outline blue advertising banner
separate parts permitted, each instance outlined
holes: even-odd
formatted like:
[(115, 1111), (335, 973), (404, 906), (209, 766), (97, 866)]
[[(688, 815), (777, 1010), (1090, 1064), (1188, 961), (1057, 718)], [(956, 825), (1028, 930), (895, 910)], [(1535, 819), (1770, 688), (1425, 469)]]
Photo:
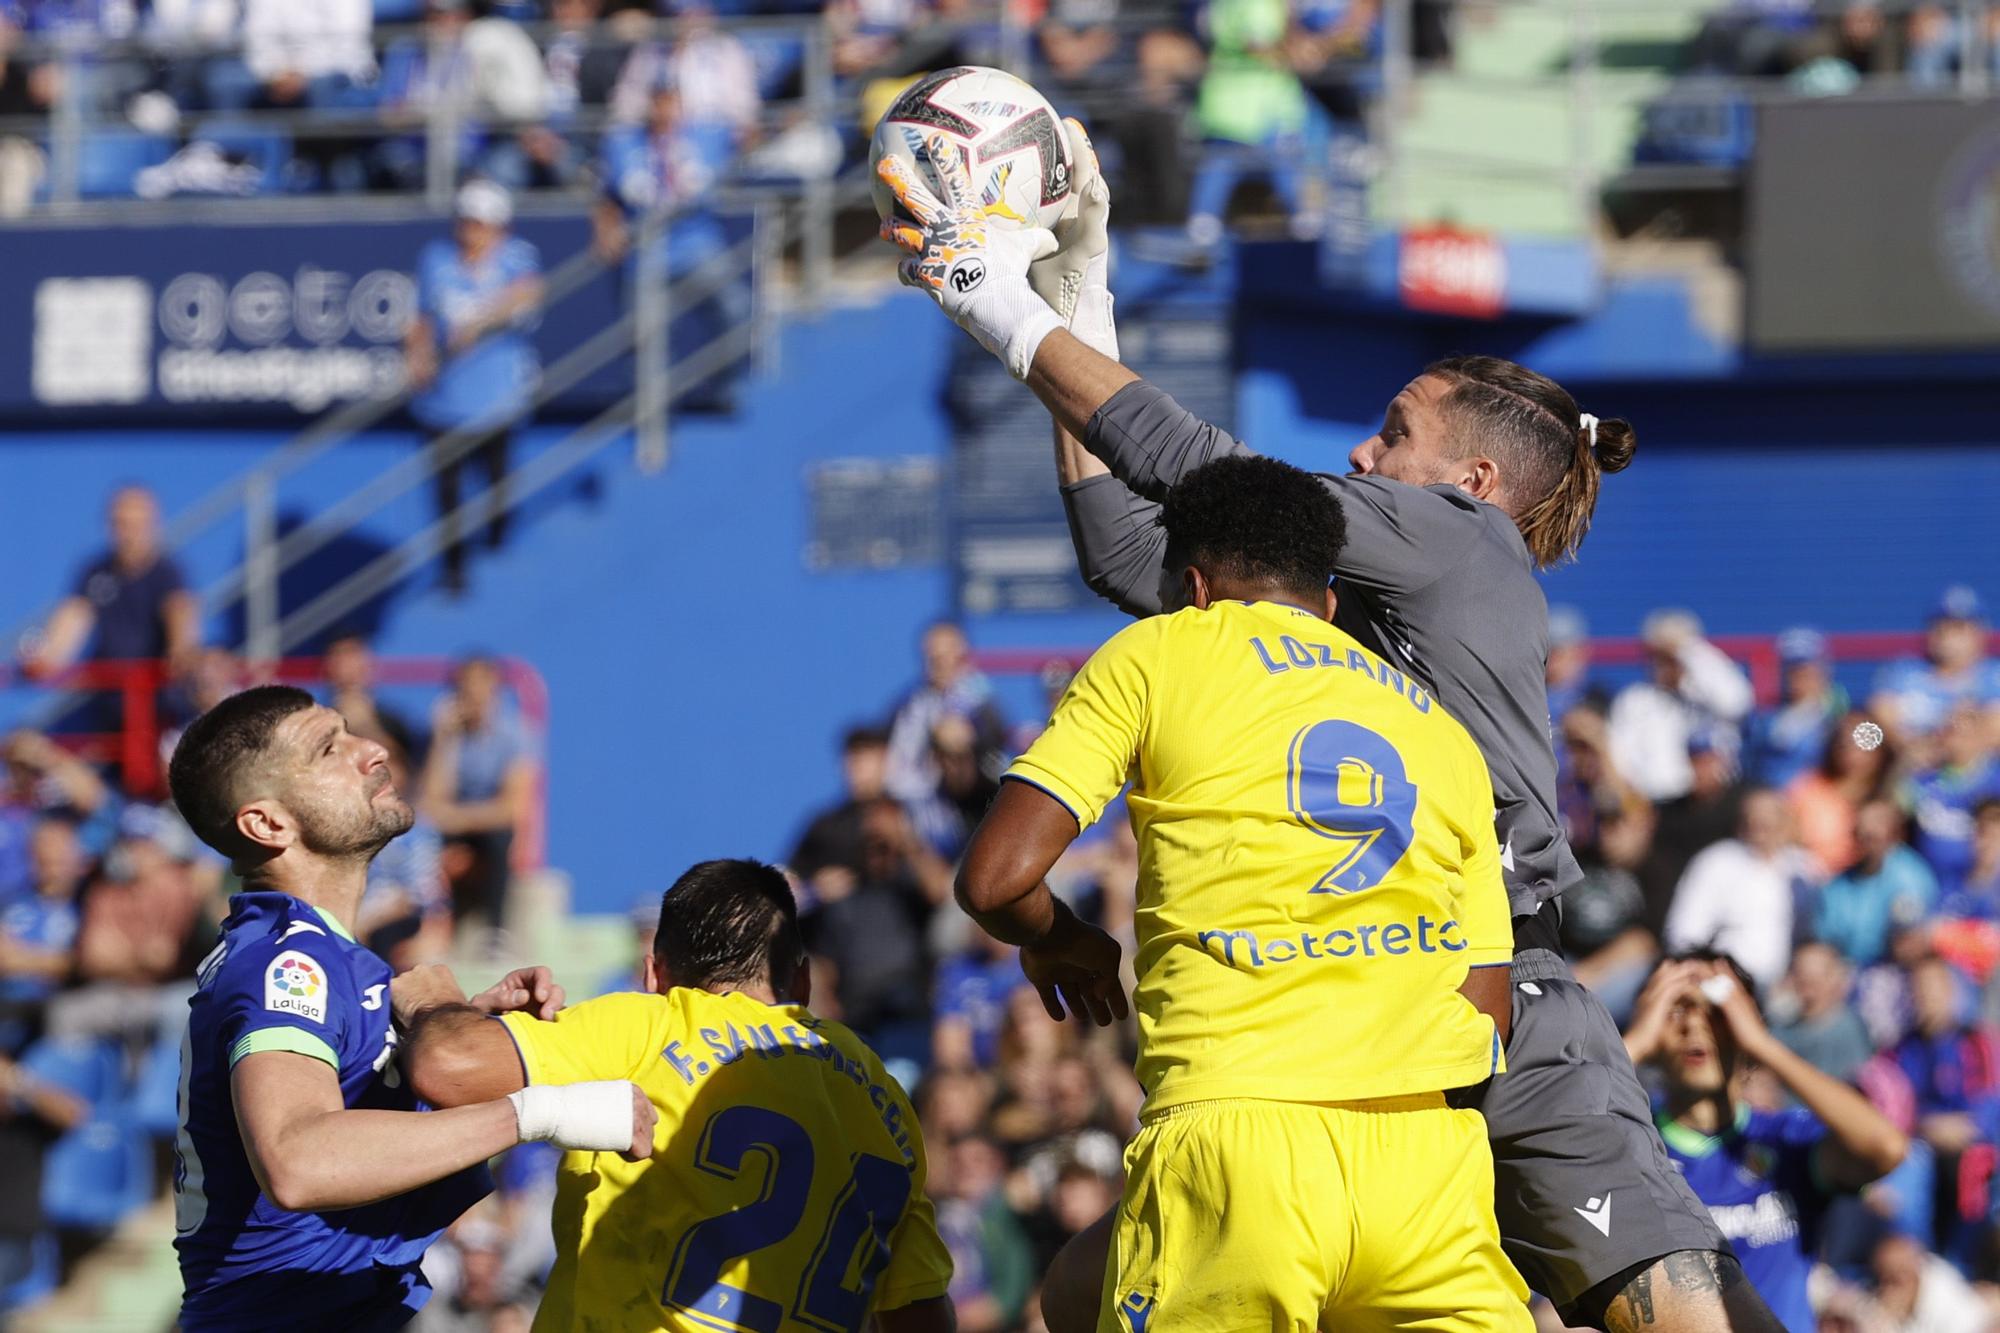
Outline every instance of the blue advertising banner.
[[(139, 415), (154, 425), (226, 419), (299, 420), (356, 398), (394, 394), (403, 386), (402, 338), (416, 307), (415, 265), (425, 244), (449, 236), (448, 220), (228, 224), (203, 226), (20, 228), (0, 231), (0, 321), (17, 332), (0, 360), (0, 418), (46, 422)], [(624, 310), (623, 274), (603, 273), (547, 311), (535, 336), (545, 365), (616, 318)], [(579, 217), (518, 219), (513, 230), (537, 246), (547, 270), (590, 243), (589, 221)], [(629, 360), (590, 377), (550, 404), (556, 411), (602, 407), (630, 388)]]

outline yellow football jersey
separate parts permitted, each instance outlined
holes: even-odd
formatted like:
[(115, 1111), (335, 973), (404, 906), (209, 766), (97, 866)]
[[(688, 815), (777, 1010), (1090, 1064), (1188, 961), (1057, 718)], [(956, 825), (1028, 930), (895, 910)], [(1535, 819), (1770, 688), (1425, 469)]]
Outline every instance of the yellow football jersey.
[(503, 1019), (518, 1045), (530, 1084), (628, 1078), (642, 1086), (660, 1114), (651, 1159), (634, 1164), (613, 1153), (567, 1153), (559, 1173), (553, 1223), (558, 1255), (534, 1328), (619, 1333), (661, 1329), (733, 1333), (846, 1333), (863, 1328), (869, 1313), (945, 1294), (953, 1270), (927, 1197), (922, 1139), (910, 1102), (871, 1050), (842, 1025), (817, 1018), (801, 1006), (769, 1006), (750, 997), (677, 988), (662, 994), (614, 993), (563, 1010), (552, 1023), (513, 1013)]
[(1505, 963), (1513, 950), (1487, 766), (1468, 734), (1419, 687), (1330, 624), (1287, 604), (1224, 602), (1136, 622), (1108, 641), (1078, 673), (1042, 735), (1008, 773), (1058, 799), (1087, 827), (1130, 779), (1129, 809), (1140, 850), (1135, 1003), (1140, 1029), (1138, 1072), (1149, 1110), (1221, 1096), (1328, 1102), (1436, 1091), (1479, 1082), (1500, 1068), (1499, 1042), (1491, 1021), (1456, 992), (1470, 966)]

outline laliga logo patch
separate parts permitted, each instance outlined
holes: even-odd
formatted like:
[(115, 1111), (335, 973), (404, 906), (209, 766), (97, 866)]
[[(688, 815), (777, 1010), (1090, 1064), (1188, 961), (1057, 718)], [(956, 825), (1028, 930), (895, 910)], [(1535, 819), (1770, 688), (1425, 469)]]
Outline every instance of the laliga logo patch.
[(1051, 182), (1054, 189), (1059, 194), (1068, 190), (1069, 186), (1069, 166), (1060, 160), (1056, 160), (1051, 166)]
[(976, 258), (969, 257), (960, 260), (950, 268), (947, 279), (956, 293), (965, 294), (977, 288), (984, 281), (985, 269), (983, 262)]
[(294, 1014), (317, 1023), (325, 1023), (327, 984), (322, 967), (301, 952), (287, 951), (279, 956), (266, 975), (264, 1007), (270, 1011)]

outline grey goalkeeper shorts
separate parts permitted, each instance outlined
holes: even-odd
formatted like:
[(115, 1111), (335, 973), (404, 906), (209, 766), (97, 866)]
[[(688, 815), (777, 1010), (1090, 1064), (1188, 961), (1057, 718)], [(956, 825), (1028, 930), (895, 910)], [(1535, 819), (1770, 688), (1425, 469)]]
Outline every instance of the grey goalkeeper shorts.
[(1603, 1309), (1578, 1308), (1582, 1298), (1611, 1277), (1681, 1250), (1731, 1252), (1728, 1242), (1670, 1162), (1653, 1122), (1651, 1106), (1626, 1053), (1620, 1033), (1603, 1004), (1574, 978), (1561, 955), (1538, 943), (1550, 933), (1540, 919), (1517, 920), (1517, 949), (1512, 965), (1513, 1013), (1504, 1074), (1451, 1100), (1477, 1106), (1486, 1118), (1495, 1165), (1497, 1218), (1505, 1249), (1530, 1287), (1548, 1297), (1565, 1317), (1597, 1322)]

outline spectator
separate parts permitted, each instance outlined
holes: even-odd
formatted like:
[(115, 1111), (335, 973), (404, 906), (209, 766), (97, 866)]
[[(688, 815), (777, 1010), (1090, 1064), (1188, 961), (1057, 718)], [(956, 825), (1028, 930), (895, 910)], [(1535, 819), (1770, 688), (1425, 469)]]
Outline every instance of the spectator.
[(1608, 758), (1604, 716), (1595, 705), (1579, 705), (1563, 715), (1558, 733), (1566, 764), (1559, 774), (1558, 801), (1565, 828), (1585, 874), (1582, 881), (1566, 889), (1560, 935), (1577, 979), (1598, 994), (1615, 1017), (1627, 1013), (1659, 951), (1642, 884), (1634, 872), (1647, 855), (1655, 827), (1654, 809), (1618, 774)]
[(253, 103), (261, 108), (292, 109), (365, 105), (376, 71), (372, 38), (373, 10), (370, 0), (318, 0), (306, 5), (293, 0), (244, 0), (242, 31), (244, 60), (256, 84)]
[(1302, 228), (1306, 220), (1303, 195), (1304, 141), (1310, 114), (1310, 101), (1285, 52), (1293, 28), (1289, 0), (1211, 0), (1204, 12), (1210, 59), (1196, 99), (1196, 118), (1206, 143), (1202, 164), (1193, 183), (1188, 224), (1189, 239), (1199, 246), (1212, 246), (1222, 239), (1225, 213), (1235, 189), (1246, 174), (1266, 175), (1288, 218)]
[(940, 1070), (987, 1069), (997, 1063), (999, 1042), (1011, 996), (1028, 985), (1020, 966), (1016, 949), (975, 930), (970, 950), (948, 961), (938, 970), (931, 1057), (932, 1067)]
[[(449, 949), (452, 935), (452, 897), (444, 871), (443, 842), (427, 812), (419, 807), (412, 828), (380, 850), (369, 866), (367, 883), (355, 924), (355, 935), (399, 973), (424, 963), (441, 961)], [(392, 747), (387, 751), (391, 781), (398, 791), (411, 792), (408, 764), (402, 751)]]
[(1854, 839), (1855, 817), (1863, 804), (1888, 794), (1888, 780), (1895, 767), (1895, 751), (1886, 744), (1872, 751), (1863, 750), (1854, 740), (1854, 730), (1867, 716), (1852, 711), (1842, 716), (1832, 729), (1818, 766), (1794, 779), (1785, 792), (1797, 823), (1801, 845), (1807, 850), (1821, 876), (1833, 875), (1851, 865), (1858, 853)]
[(1946, 888), (1957, 888), (1970, 869), (1973, 858), (1973, 810), (1983, 802), (2000, 798), (2000, 763), (1987, 739), (1987, 720), (1978, 706), (1962, 701), (1951, 710), (1935, 737), (1936, 765), (1913, 776), (1903, 794), (1914, 824), (1912, 844)]
[(1649, 616), (1641, 630), (1649, 661), (1649, 680), (1625, 687), (1615, 698), (1609, 717), (1612, 756), (1618, 767), (1649, 799), (1660, 803), (1686, 794), (1694, 784), (1688, 748), (1695, 732), (1706, 729), (1733, 759), (1736, 752), (1737, 726), (1750, 710), (1754, 696), (1747, 676), (1727, 655), (1703, 638), (1700, 622), (1686, 611), (1660, 611)]
[(609, 28), (600, 26), (602, 0), (551, 0), (550, 17), (556, 29), (545, 50), (544, 60), (552, 120), (565, 120), (585, 109), (602, 109), (608, 104), (631, 49)]
[(1782, 798), (1767, 789), (1756, 789), (1744, 798), (1739, 836), (1718, 843), (1695, 856), (1677, 887), (1662, 940), (1670, 953), (1706, 949), (1733, 956), (1763, 988), (1775, 986), (1785, 972), (1790, 953), (1794, 912), (1794, 882), (1803, 871), (1802, 858), (1791, 841), (1790, 819)]
[(1964, 876), (1954, 885), (1946, 887), (1938, 904), (1937, 915), (1942, 918), (1967, 921), (2000, 922), (2000, 798), (1988, 798), (1973, 810), (1972, 858)]
[(0, 1322), (7, 1321), (6, 1291), (33, 1272), (35, 1239), (42, 1229), (42, 1182), (45, 1157), (57, 1139), (89, 1118), (89, 1103), (44, 1076), (39, 1057), (43, 1048), (36, 1048), (19, 1063), (0, 1053), (0, 1177), (9, 1183), (0, 1196), (15, 1201), (0, 1207)]
[(134, 485), (114, 491), (108, 510), (110, 548), (88, 561), (74, 583), (72, 594), (60, 603), (25, 657), (24, 666), (33, 676), (54, 675), (84, 655), (94, 661), (166, 659), (172, 672), (186, 670), (199, 644), (199, 607), (177, 563), (161, 549), (159, 502), (150, 490)]
[(1859, 857), (1850, 868), (1822, 887), (1813, 932), (1859, 967), (1871, 965), (1886, 956), (1892, 932), (1920, 924), (1937, 899), (1937, 881), (1927, 864), (1903, 843), (1904, 822), (1901, 812), (1888, 800), (1874, 800), (1863, 806), (1856, 818), (1855, 839)]
[(133, 1049), (144, 1049), (183, 1023), (196, 964), (215, 940), (215, 923), (203, 914), (216, 883), (196, 870), (193, 835), (169, 810), (132, 804), (120, 814), (118, 836), (103, 859), (100, 875), (85, 892), (77, 941), (77, 972), (84, 984), (53, 996), (48, 1007), (48, 1031), (57, 1039), (100, 1038), (120, 1041)]
[(80, 926), (79, 898), (89, 863), (72, 824), (59, 817), (44, 817), (35, 827), (30, 848), (34, 891), (0, 906), (0, 1053), (19, 1053), (36, 1031), (44, 1005), (59, 986), (70, 978), (76, 966), (76, 941)]
[(948, 714), (937, 719), (932, 728), (930, 757), (939, 774), (935, 788), (911, 808), (914, 821), (933, 851), (950, 862), (956, 860), (997, 793), (999, 783), (982, 768), (973, 724), (962, 715)]
[(975, 1134), (950, 1146), (946, 1171), (933, 1170), (932, 1191), (936, 1197), (938, 1227), (954, 1262), (950, 1293), (957, 1312), (957, 1327), (964, 1333), (997, 1333), (1015, 1327), (1026, 1305), (1033, 1280), (1033, 1254), (1025, 1234), (1001, 1192), (1005, 1162), (999, 1147), (990, 1139)]
[(327, 681), (328, 704), (341, 714), (350, 731), (387, 746), (407, 763), (416, 763), (422, 754), (421, 735), (402, 713), (379, 699), (375, 692), (373, 653), (366, 638), (357, 632), (341, 633), (326, 646), (322, 666)]
[(1609, 702), (1607, 693), (1591, 676), (1591, 648), (1587, 621), (1575, 608), (1559, 605), (1549, 610), (1549, 651), (1545, 668), (1550, 718), (1560, 721), (1577, 708), (1589, 706), (1602, 715)]
[(17, 54), (19, 30), (0, 14), (0, 126), (0, 204), (0, 219), (26, 215), (46, 172), (46, 157), (38, 142), (40, 128), (56, 100), (61, 72), (54, 64), (32, 62)]
[(1990, 719), (2000, 710), (2000, 662), (1988, 660), (1985, 653), (1986, 619), (1981, 597), (1970, 586), (1956, 585), (1944, 591), (1927, 628), (1924, 660), (1901, 661), (1882, 670), (1869, 708), (1893, 740), (1921, 743), (1942, 725), (1956, 704), (1967, 701), (1981, 708)]
[(445, 588), (457, 595), (466, 588), (464, 518), (459, 515), (461, 470), (467, 457), (477, 457), (488, 477), (486, 542), (497, 550), (506, 533), (508, 453), (514, 428), (531, 407), (539, 379), (539, 361), (529, 333), (538, 322), (544, 294), (539, 253), (532, 244), (509, 233), (513, 205), (507, 193), (492, 182), (475, 180), (460, 188), (456, 199), (453, 241), (428, 244), (418, 260), (418, 313), (405, 339), (408, 380), (420, 389), (410, 408), (430, 434), (440, 516), (445, 522), (443, 558)]
[(634, 124), (646, 118), (647, 104), (655, 91), (669, 87), (678, 95), (680, 120), (687, 132), (711, 144), (706, 156), (715, 164), (725, 163), (755, 138), (762, 108), (755, 62), (739, 37), (717, 25), (713, 7), (700, 1), (679, 6), (672, 43), (649, 43), (633, 50), (612, 93), (613, 118)]
[(475, 656), (462, 661), (454, 672), (452, 690), (441, 699), (433, 712), (430, 754), (423, 781), (424, 809), (443, 839), (443, 857), (458, 920), (494, 928), (503, 919), (514, 840), (531, 814), (539, 757), (518, 716), (502, 707), (500, 669), (491, 658)]
[(1051, 0), (1046, 18), (1037, 26), (1034, 34), (1049, 75), (1042, 88), (1059, 106), (1071, 103), (1094, 82), (1102, 82), (1104, 67), (1117, 53), (1121, 44), (1114, 24), (1118, 16), (1119, 0)]
[(1734, 834), (1741, 823), (1744, 790), (1738, 782), (1733, 759), (1706, 728), (1691, 738), (1688, 762), (1693, 784), (1686, 794), (1659, 804), (1654, 813), (1652, 839), (1637, 870), (1647, 903), (1647, 926), (1661, 936), (1679, 884), (1697, 854)]
[(1986, 1222), (1985, 1200), (1993, 1170), (1993, 1135), (1986, 1121), (1996, 1092), (2000, 1092), (2000, 1047), (1991, 1028), (1962, 1019), (1959, 983), (1949, 964), (1934, 956), (1921, 959), (1909, 970), (1915, 1027), (1890, 1052), (1916, 1094), (1917, 1134), (1928, 1143), (1938, 1162), (1933, 1233), (1951, 1256), (1962, 1261), (1976, 1249)]
[(1978, 1292), (1942, 1257), (1929, 1253), (1907, 1234), (1891, 1234), (1878, 1243), (1872, 1259), (1877, 1311), (1884, 1326), (1893, 1333), (1985, 1333), (1992, 1325), (1989, 1308)]
[(885, 1061), (904, 1060), (920, 1066), (930, 1056), (929, 985), (925, 938), (932, 916), (950, 895), (950, 868), (928, 856), (902, 807), (884, 797), (864, 806), (862, 866), (851, 887), (838, 877), (806, 904), (802, 922), (809, 948), (834, 968), (833, 992), (843, 1022), (861, 1034)]
[(1833, 680), (1824, 637), (1812, 629), (1794, 628), (1777, 637), (1782, 683), (1781, 702), (1774, 708), (1757, 711), (1750, 723), (1744, 770), (1750, 781), (1783, 789), (1820, 761), (1837, 720), (1849, 709), (1846, 694)]
[[(865, 811), (883, 797), (887, 762), (887, 731), (873, 727), (855, 727), (848, 732), (842, 742), (842, 765), (845, 793), (842, 800), (814, 815), (791, 855), (790, 868), (816, 893), (851, 889), (863, 863)], [(822, 888), (823, 876), (834, 882), (832, 891)]]
[(1987, 7), (1981, 15), (1946, 4), (1929, 3), (1916, 6), (1908, 17), (1908, 78), (1916, 86), (1933, 89), (1947, 87), (1963, 73), (1969, 51), (1984, 51), (1988, 81), (2000, 72), (2000, 12)]
[(991, 773), (1007, 732), (988, 680), (972, 663), (969, 646), (961, 628), (949, 622), (937, 622), (924, 631), (921, 646), (925, 679), (896, 706), (890, 722), (888, 792), (899, 800), (921, 801), (936, 790), (940, 774), (931, 750), (931, 738), (938, 719), (955, 714), (971, 721), (982, 770)]
[(1847, 962), (1832, 945), (1811, 940), (1799, 946), (1792, 959), (1788, 984), (1798, 1007), (1797, 1017), (1776, 1029), (1776, 1035), (1789, 1049), (1832, 1078), (1851, 1083), (1875, 1052), (1865, 1025), (1847, 1001), (1852, 972)]
[[(1754, 997), (1754, 981), (1728, 958), (1708, 954), (1665, 962), (1648, 985), (1625, 1043), (1635, 1063), (1657, 1062), (1664, 1077), (1665, 1101), (1656, 1118), (1670, 1158), (1729, 1239), (1747, 1277), (1786, 1328), (1807, 1330), (1816, 1326), (1807, 1288), (1819, 1225), (1827, 1206), (1837, 1194), (1855, 1192), (1895, 1168), (1908, 1152), (1906, 1137), (1856, 1090), (1819, 1070), (1771, 1035)], [(1754, 1109), (1745, 1098), (1746, 1071), (1752, 1062), (1764, 1069), (1802, 1104), (1777, 1112)]]
[(56, 813), (84, 826), (95, 851), (100, 833), (105, 841), (110, 837), (108, 821), (115, 816), (117, 804), (106, 784), (93, 769), (39, 732), (22, 729), (0, 741), (0, 762), (4, 762), (4, 779), (0, 781), (0, 902), (32, 889), (30, 832), (42, 815)]
[[(468, 0), (427, 0), (423, 35), (392, 45), (384, 59), (381, 100), (392, 118), (410, 124), (448, 106), (462, 126), (459, 159), (512, 188), (547, 187), (567, 179), (566, 143), (546, 127), (553, 99), (542, 54), (526, 31), (512, 20), (491, 12), (477, 18)], [(385, 143), (378, 155), (378, 170), (403, 189), (420, 186), (425, 169), (424, 139), (407, 137)]]

